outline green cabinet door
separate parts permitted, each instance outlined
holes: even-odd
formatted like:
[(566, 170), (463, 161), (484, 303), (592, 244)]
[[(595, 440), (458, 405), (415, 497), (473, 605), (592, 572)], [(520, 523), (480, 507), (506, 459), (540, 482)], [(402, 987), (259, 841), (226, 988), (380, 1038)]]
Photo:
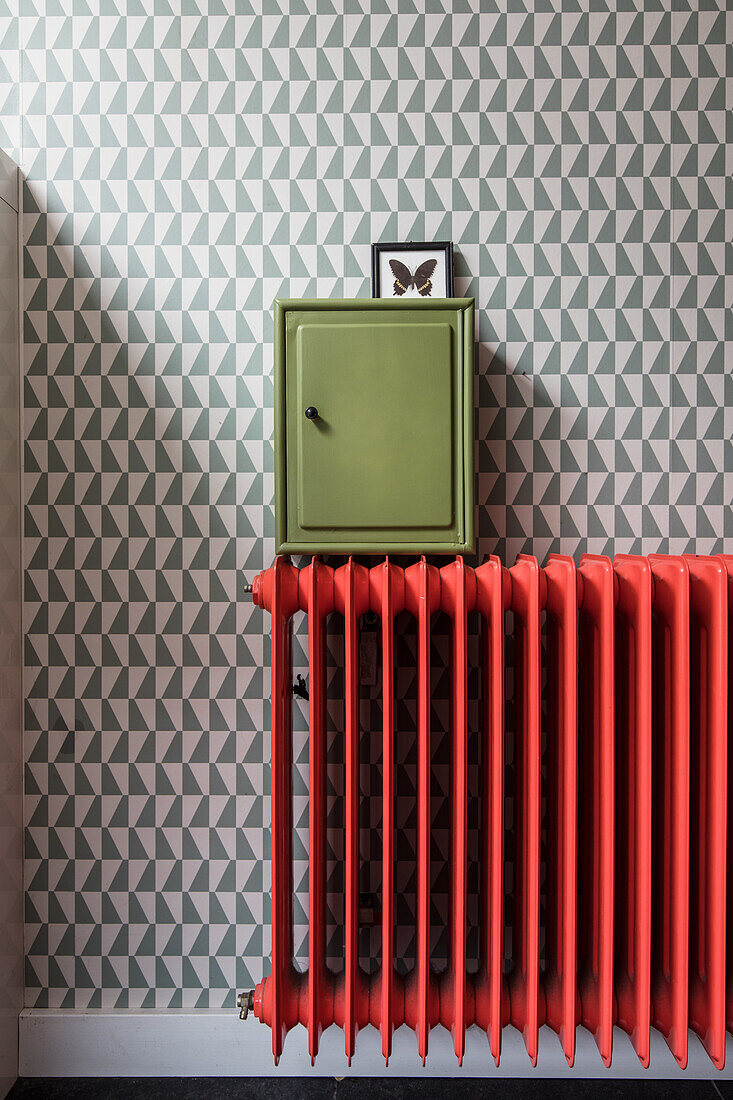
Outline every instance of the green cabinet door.
[(276, 398), (276, 522), (278, 551), (311, 552), (455, 552), (473, 547), (473, 301), (446, 299), (428, 303), (373, 300), (275, 302)]

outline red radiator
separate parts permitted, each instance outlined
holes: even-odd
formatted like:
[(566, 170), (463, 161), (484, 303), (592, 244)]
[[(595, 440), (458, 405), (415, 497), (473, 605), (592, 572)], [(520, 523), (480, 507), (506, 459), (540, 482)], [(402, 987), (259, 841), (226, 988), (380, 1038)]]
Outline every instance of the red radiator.
[[(649, 1065), (650, 1026), (659, 1029), (681, 1067), (687, 1063), (688, 1028), (696, 1032), (716, 1067), (724, 1066), (726, 1029), (733, 1030), (733, 905), (726, 907), (733, 864), (726, 807), (732, 691), (728, 635), (733, 606), (733, 557), (582, 557), (551, 556), (544, 568), (524, 554), (510, 570), (493, 557), (474, 570), (458, 558), (439, 569), (424, 559), (404, 569), (388, 559), (371, 569), (351, 561), (335, 570), (316, 559), (300, 571), (283, 557), (253, 582), (253, 598), (272, 615), (272, 973), (254, 990), (253, 1011), (272, 1028), (275, 1061), (282, 1052), (286, 1032), (299, 1022), (307, 1028), (309, 1054), (315, 1060), (322, 1029), (334, 1023), (344, 1030), (346, 1058), (352, 1059), (358, 1029), (370, 1023), (381, 1030), (384, 1059), (390, 1057), (393, 1029), (404, 1023), (416, 1032), (419, 1056), (426, 1060), (430, 1029), (440, 1024), (450, 1030), (459, 1063), (464, 1055), (466, 1027), (476, 1025), (487, 1034), (492, 1056), (499, 1063), (503, 1026), (519, 1028), (534, 1065), (542, 1023), (556, 1032), (569, 1065), (573, 1065), (577, 1024), (592, 1031), (605, 1065), (611, 1062), (614, 1024), (627, 1032), (643, 1065)], [(394, 620), (402, 611), (414, 615), (417, 641), (417, 816), (415, 966), (405, 977), (394, 967)], [(361, 616), (374, 611), (381, 622), (382, 808), (381, 971), (370, 975), (359, 966), (359, 644)], [(449, 962), (440, 974), (431, 967), (431, 622), (438, 611), (451, 622), (451, 784)], [(325, 617), (334, 611), (344, 617), (345, 850), (344, 967), (337, 975), (326, 967), (326, 880)], [(309, 693), (309, 956), (306, 974), (293, 966), (292, 664), (291, 619), (299, 609), (308, 615)], [(481, 621), (481, 777), (480, 968), (467, 969), (468, 615), (474, 612)], [(505, 953), (505, 685), (510, 674), (513, 694), (513, 868), (510, 958)], [(513, 638), (505, 648), (506, 612), (512, 612)]]

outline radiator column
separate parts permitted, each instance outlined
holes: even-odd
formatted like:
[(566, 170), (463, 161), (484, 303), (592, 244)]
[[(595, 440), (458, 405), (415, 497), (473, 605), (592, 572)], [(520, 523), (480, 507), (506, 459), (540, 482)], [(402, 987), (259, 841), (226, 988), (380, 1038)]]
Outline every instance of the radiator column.
[(693, 948), (690, 958), (690, 1027), (697, 1033), (714, 1064), (721, 1069), (725, 1062), (725, 1007), (726, 953), (725, 920), (726, 837), (727, 829), (726, 802), (728, 715), (728, 655), (727, 574), (724, 564), (718, 559), (687, 557), (690, 580), (691, 678), (691, 728), (696, 734), (691, 740), (691, 819), (690, 935)]
[(613, 568), (609, 558), (583, 555), (579, 566), (582, 588), (580, 623), (580, 692), (581, 708), (579, 730), (581, 819), (582, 834), (579, 873), (581, 935), (578, 979), (581, 1001), (581, 1022), (594, 1036), (605, 1066), (610, 1065), (613, 1039), (614, 1001), (613, 988), (614, 826), (614, 608), (615, 600)]
[(423, 560), (405, 570), (406, 595), (407, 605), (417, 621), (417, 874), (417, 937), (415, 978), (409, 991), (410, 998), (416, 997), (416, 1029), (419, 1055), (424, 1065), (427, 1056), (429, 1031), (432, 1023), (438, 1020), (437, 998), (430, 972), (430, 855), (431, 771), (431, 695), (430, 666), (431, 614), (440, 604), (440, 577), (437, 569)]
[(335, 607), (344, 617), (345, 661), (345, 808), (344, 812), (345, 834), (345, 863), (344, 1000), (343, 1010), (346, 1058), (349, 1065), (354, 1054), (360, 1006), (363, 997), (359, 959), (359, 879), (360, 847), (359, 843), (360, 767), (359, 745), (360, 723), (359, 619), (369, 605), (369, 573), (350, 558), (345, 568), (335, 573)]
[(505, 756), (504, 747), (505, 725), (505, 659), (504, 655), (505, 615), (511, 599), (511, 582), (509, 574), (495, 555), (476, 570), (476, 605), (482, 617), (482, 739), (481, 743), (482, 781), (482, 825), (481, 904), (484, 963), (475, 985), (475, 1022), (488, 1033), (492, 1056), (497, 1067), (500, 1061), (502, 1029), (509, 1012), (508, 995), (503, 978), (504, 922), (504, 838)]
[(394, 1003), (393, 929), (394, 919), (394, 761), (395, 757), (394, 706), (394, 618), (404, 606), (404, 572), (388, 560), (372, 571), (373, 586), (381, 620), (382, 638), (382, 817), (383, 843), (382, 866), (382, 953), (380, 1015), (383, 1054), (387, 1065), (391, 1052), (395, 1014)]
[(618, 1010), (617, 1024), (628, 1033), (642, 1065), (649, 1066), (651, 1011), (652, 864), (652, 575), (649, 563), (645, 558), (617, 555), (613, 562), (618, 588), (616, 611), (616, 748), (617, 752), (616, 877), (615, 921), (617, 954), (614, 978)]
[(514, 889), (514, 918), (513, 935), (515, 965), (509, 977), (511, 1023), (521, 1031), (531, 1063), (536, 1066), (538, 1050), (539, 1004), (540, 746), (540, 571), (536, 558), (521, 554), (510, 572), (512, 589), (511, 609), (514, 613), (515, 677), (514, 699), (515, 719), (514, 768), (515, 776)]
[(575, 1053), (577, 987), (576, 980), (576, 939), (577, 894), (576, 887), (577, 839), (578, 619), (578, 575), (573, 558), (551, 555), (545, 568), (547, 624), (547, 784), (546, 799), (548, 820), (546, 969), (544, 982), (546, 1023), (557, 1033), (568, 1064), (573, 1066)]
[(652, 698), (653, 732), (653, 868), (652, 891), (653, 902), (652, 987), (653, 1025), (663, 1034), (680, 1067), (686, 1068), (688, 1039), (689, 865), (690, 809), (690, 667), (689, 568), (682, 557), (651, 556), (649, 560), (654, 584), (653, 675)]

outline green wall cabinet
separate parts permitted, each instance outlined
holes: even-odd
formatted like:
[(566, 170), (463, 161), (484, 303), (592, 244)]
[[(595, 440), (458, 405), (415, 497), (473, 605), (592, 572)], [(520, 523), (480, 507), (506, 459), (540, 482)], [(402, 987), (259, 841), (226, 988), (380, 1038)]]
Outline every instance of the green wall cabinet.
[(473, 408), (474, 348), (474, 299), (431, 300), (276, 300), (274, 304), (275, 388), (275, 500), (277, 552), (303, 553), (453, 553), (473, 551), (474, 471)]

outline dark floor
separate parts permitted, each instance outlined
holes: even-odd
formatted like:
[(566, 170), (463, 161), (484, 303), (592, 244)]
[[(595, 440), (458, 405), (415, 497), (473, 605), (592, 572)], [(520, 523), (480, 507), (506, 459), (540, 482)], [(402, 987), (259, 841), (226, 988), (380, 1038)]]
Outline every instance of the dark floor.
[(27, 1078), (18, 1080), (6, 1100), (164, 1100), (302, 1100), (353, 1100), (364, 1097), (374, 1100), (448, 1100), (566, 1100), (678, 1100), (733, 1100), (733, 1082), (628, 1080), (606, 1081), (571, 1079), (492, 1080), (355, 1078), (338, 1080), (331, 1078), (308, 1079), (267, 1077), (254, 1079), (212, 1078), (151, 1078), (57, 1079)]

